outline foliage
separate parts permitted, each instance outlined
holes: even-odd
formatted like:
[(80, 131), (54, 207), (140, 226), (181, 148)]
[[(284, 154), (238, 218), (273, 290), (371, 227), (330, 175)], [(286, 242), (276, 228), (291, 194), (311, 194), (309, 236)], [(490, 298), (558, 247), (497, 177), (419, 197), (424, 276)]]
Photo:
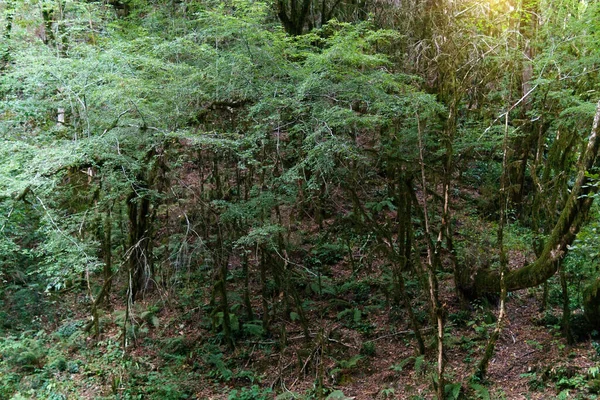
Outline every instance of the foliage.
[[(560, 239), (551, 235), (579, 173), (586, 173), (585, 195), (576, 200), (596, 197), (597, 170), (580, 171), (598, 92), (599, 2), (537, 1), (514, 4), (465, 0), (431, 4), (318, 1), (91, 1), (6, 0), (0, 4), (0, 333), (0, 397), (64, 398), (82, 395), (69, 374), (85, 374), (85, 383), (103, 385), (119, 398), (184, 398), (194, 396), (200, 380), (207, 378), (216, 385), (253, 385), (231, 389), (229, 399), (270, 398), (276, 394), (256, 384), (259, 377), (246, 367), (272, 351), (298, 359), (298, 375), (319, 377), (314, 388), (322, 395), (325, 364), (330, 378), (340, 384), (380, 352), (374, 340), (362, 342), (359, 356), (342, 351), (345, 335), (389, 334), (378, 318), (389, 311), (394, 322), (409, 324), (421, 352), (390, 367), (396, 374), (411, 365), (419, 377), (428, 369), (422, 332), (430, 332), (430, 315), (453, 324), (442, 329), (441, 345), (460, 345), (469, 363), (496, 320), (492, 307), (480, 298), (448, 314), (449, 300), (440, 301), (436, 280), (452, 283), (462, 296), (483, 297), (476, 287), (486, 271), (497, 277), (505, 253), (520, 258), (510, 266), (513, 278), (537, 257), (539, 243), (571, 243), (560, 257), (568, 290), (549, 280), (549, 306), (559, 305), (568, 293), (567, 309), (576, 309), (572, 321), (586, 332), (584, 288), (597, 279), (599, 208), (581, 208)], [(583, 391), (588, 375), (556, 371), (551, 376), (527, 375), (532, 390), (540, 389), (549, 378), (563, 398), (570, 391)], [(438, 396), (491, 398), (487, 388), (477, 383), (443, 383), (443, 370), (438, 375)], [(554, 330), (559, 321), (548, 311), (540, 321)], [(306, 346), (289, 346), (297, 338), (300, 329)], [(338, 389), (327, 398), (347, 398)], [(394, 396), (393, 388), (384, 388), (381, 396)], [(314, 334), (333, 324), (326, 336)], [(568, 235), (583, 226), (575, 241)]]
[(272, 398), (272, 391), (270, 388), (262, 389), (256, 385), (254, 385), (249, 388), (244, 388), (240, 391), (238, 390), (234, 390), (229, 394), (228, 399), (231, 400), (266, 400)]

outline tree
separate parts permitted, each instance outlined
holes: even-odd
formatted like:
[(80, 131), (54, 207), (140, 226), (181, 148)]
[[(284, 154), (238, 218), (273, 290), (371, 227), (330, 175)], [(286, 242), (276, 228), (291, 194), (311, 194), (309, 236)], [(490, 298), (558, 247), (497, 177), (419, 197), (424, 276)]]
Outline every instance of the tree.
[[(600, 145), (597, 138), (600, 121), (600, 101), (597, 106), (586, 148), (579, 161), (577, 175), (569, 196), (557, 222), (536, 261), (519, 269), (509, 272), (505, 278), (507, 291), (511, 291), (536, 286), (544, 282), (556, 273), (558, 262), (563, 258), (574, 241), (586, 218), (594, 199), (594, 195), (597, 190), (595, 183), (590, 178), (590, 171), (594, 171)], [(500, 286), (500, 274), (496, 271), (480, 270), (474, 276), (472, 281), (460, 281), (461, 289), (470, 295), (480, 296), (489, 293), (498, 293)]]

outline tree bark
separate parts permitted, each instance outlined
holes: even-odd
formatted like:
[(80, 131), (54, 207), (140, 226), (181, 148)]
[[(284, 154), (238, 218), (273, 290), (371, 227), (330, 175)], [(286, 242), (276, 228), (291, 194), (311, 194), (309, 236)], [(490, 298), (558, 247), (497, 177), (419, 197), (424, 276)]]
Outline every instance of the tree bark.
[[(277, 5), (277, 14), (286, 32), (291, 35), (300, 35), (303, 33), (304, 27), (310, 8), (311, 0), (301, 0), (299, 5), (297, 0), (290, 0), (288, 5), (285, 0), (278, 0)], [(287, 13), (289, 8), (289, 14)]]
[[(138, 198), (138, 194), (134, 191), (129, 196), (127, 201), (129, 222), (129, 266), (132, 276), (132, 302), (134, 302), (140, 293), (146, 289), (149, 282), (152, 277), (151, 268), (150, 243), (149, 231), (151, 222), (149, 216), (151, 204), (147, 194), (145, 193)], [(140, 186), (140, 190), (146, 191), (148, 188)]]
[(427, 250), (427, 265), (426, 269), (428, 280), (428, 284), (432, 313), (434, 319), (437, 324), (437, 333), (436, 337), (437, 347), (437, 379), (436, 392), (438, 400), (445, 400), (445, 380), (444, 376), (445, 362), (444, 335), (444, 309), (439, 299), (439, 289), (437, 277), (435, 275), (437, 267), (435, 247), (431, 239), (432, 235), (428, 215), (427, 203), (428, 199), (423, 152), (424, 148), (422, 137), (422, 131), (418, 114), (416, 115), (418, 132), (419, 160), (421, 172), (423, 199), (423, 211)]
[(0, 54), (0, 72), (4, 70), (9, 63), (11, 58), (10, 42), (12, 30), (12, 25), (14, 17), (15, 7), (14, 0), (8, 0), (6, 3), (6, 22), (5, 31), (3, 37), (4, 45), (1, 50), (3, 54)]

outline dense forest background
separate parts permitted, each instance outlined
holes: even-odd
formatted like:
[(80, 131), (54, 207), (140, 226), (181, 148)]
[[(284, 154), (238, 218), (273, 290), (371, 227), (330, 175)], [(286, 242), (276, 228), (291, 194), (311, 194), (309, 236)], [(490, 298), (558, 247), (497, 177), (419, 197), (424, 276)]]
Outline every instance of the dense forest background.
[(279, 0), (275, 1), (115, 0), (3, 0), (0, 9), (0, 399), (212, 399), (374, 399), (596, 398), (600, 390), (600, 245), (597, 195), (600, 110), (600, 2), (593, 0), (406, 0)]

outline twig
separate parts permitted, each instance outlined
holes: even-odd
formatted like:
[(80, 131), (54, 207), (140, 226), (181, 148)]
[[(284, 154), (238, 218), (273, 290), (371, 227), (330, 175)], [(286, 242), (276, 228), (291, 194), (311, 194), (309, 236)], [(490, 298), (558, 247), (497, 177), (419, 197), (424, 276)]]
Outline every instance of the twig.
[[(404, 330), (406, 331), (401, 331), (389, 334), (370, 340), (364, 342), (362, 343), (366, 343), (378, 341), (383, 339), (401, 335), (406, 334), (415, 334), (414, 330)], [(427, 327), (429, 328), (425, 328), (421, 329), (422, 333), (424, 331), (430, 331), (434, 329), (434, 327)]]
[(330, 342), (333, 342), (349, 348), (355, 349), (359, 349), (357, 347), (350, 345), (334, 339), (330, 338), (328, 338), (329, 343)]

